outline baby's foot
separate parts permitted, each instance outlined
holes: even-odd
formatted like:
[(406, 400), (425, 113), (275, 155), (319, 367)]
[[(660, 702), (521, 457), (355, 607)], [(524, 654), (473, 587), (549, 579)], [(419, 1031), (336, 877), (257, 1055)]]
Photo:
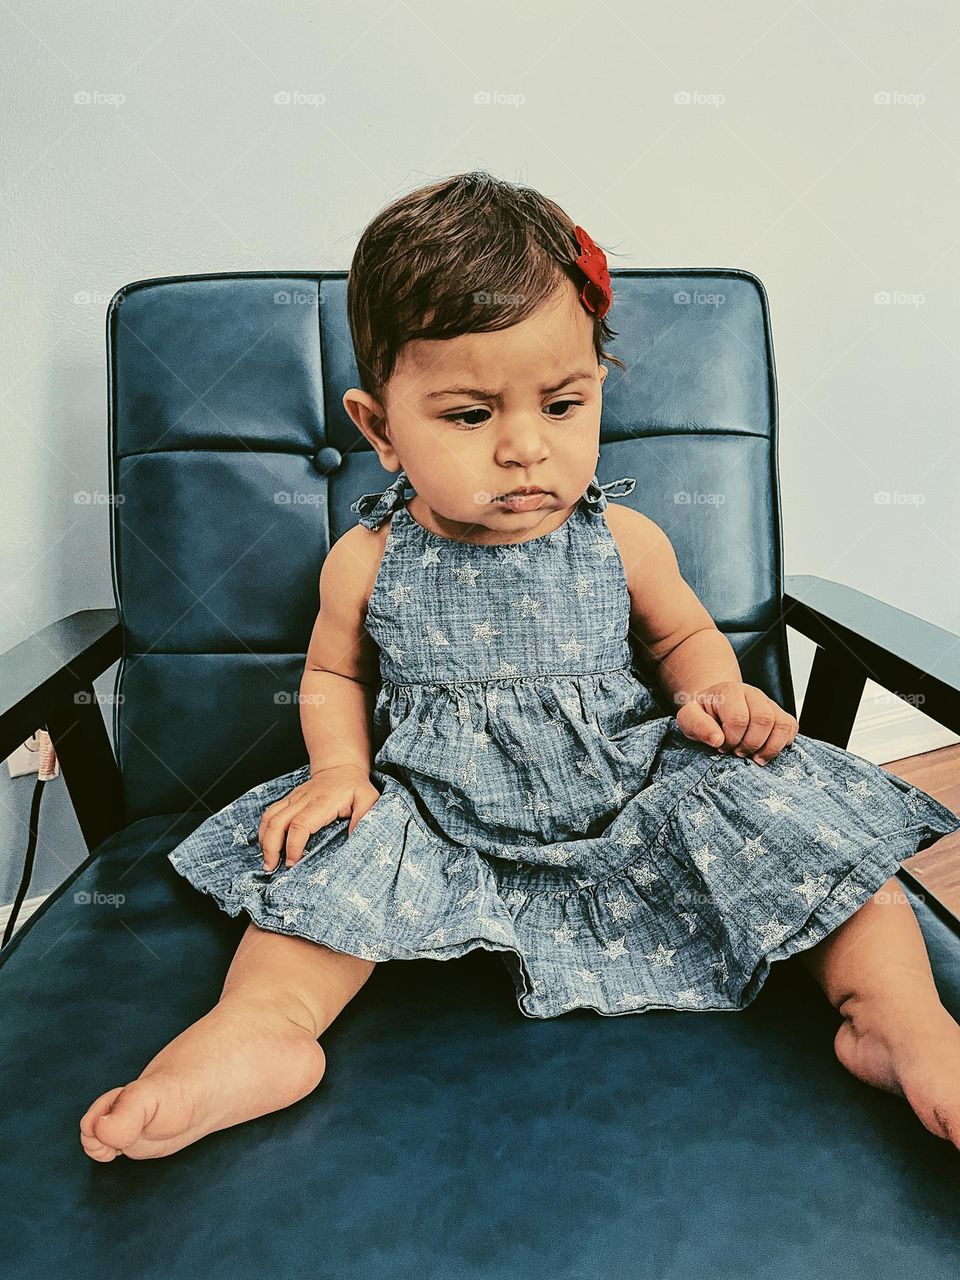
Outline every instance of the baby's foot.
[(876, 1087), (903, 1096), (929, 1131), (960, 1148), (960, 1027), (941, 1005), (919, 1016), (896, 1020), (880, 1011), (878, 1018), (845, 1019), (838, 1031), (834, 1043), (838, 1060), (855, 1076)]
[(211, 1133), (293, 1104), (315, 1088), (324, 1074), (326, 1058), (306, 1018), (301, 1023), (281, 1010), (235, 996), (222, 1001), (169, 1043), (147, 1066), (136, 1080), (103, 1094), (93, 1102), (80, 1120), (81, 1142), (88, 1156), (104, 1163), (121, 1153), (136, 1160), (168, 1155)]

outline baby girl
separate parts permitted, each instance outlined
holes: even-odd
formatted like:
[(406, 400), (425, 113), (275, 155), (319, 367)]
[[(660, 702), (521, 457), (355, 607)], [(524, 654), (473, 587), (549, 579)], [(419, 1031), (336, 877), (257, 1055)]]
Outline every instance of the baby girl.
[(637, 509), (607, 499), (631, 493), (635, 478), (598, 483), (602, 395), (609, 368), (611, 281), (602, 249), (556, 203), (536, 192), (474, 171), (414, 191), (381, 210), (360, 237), (348, 280), (348, 312), (361, 386), (346, 391), (342, 404), (394, 483), (353, 503), (359, 520), (332, 545), (320, 572), (320, 604), (299, 691), (307, 764), (254, 788), (205, 821), (168, 856), (173, 867), (232, 916), (250, 916), (216, 1005), (156, 1055), (137, 1079), (101, 1094), (80, 1119), (82, 1148), (96, 1161), (164, 1156), (217, 1131), (292, 1104), (318, 1086), (327, 1062), (319, 1040), (381, 960), (454, 959), (480, 947), (502, 955), (525, 1016), (550, 1019), (577, 1007), (613, 1017), (653, 1010), (741, 1010), (757, 996), (774, 962), (797, 955), (841, 1016), (833, 1048), (845, 1068), (868, 1084), (902, 1095), (930, 1132), (960, 1145), (960, 1030), (939, 999), (920, 929), (894, 874), (903, 859), (960, 826), (960, 819), (929, 795), (856, 755), (799, 733), (796, 719), (743, 677), (733, 649), (682, 575), (667, 533)]

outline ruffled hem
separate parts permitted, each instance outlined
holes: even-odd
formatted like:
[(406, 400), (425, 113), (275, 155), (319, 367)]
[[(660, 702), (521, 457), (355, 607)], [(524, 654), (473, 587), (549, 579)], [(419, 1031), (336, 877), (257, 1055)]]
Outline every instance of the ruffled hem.
[[(790, 886), (775, 896), (775, 883), (759, 884), (754, 915), (768, 917), (763, 926), (770, 939), (713, 909), (703, 912), (659, 908), (648, 890), (653, 878), (664, 878), (650, 863), (651, 846), (611, 876), (569, 892), (505, 890), (482, 851), (441, 841), (424, 830), (402, 792), (386, 791), (346, 838), (347, 819), (338, 819), (313, 836), (302, 859), (292, 867), (264, 871), (254, 836), (247, 867), (237, 872), (237, 848), (212, 859), (191, 856), (187, 840), (166, 856), (178, 871), (234, 918), (244, 910), (261, 929), (306, 939), (369, 961), (459, 958), (477, 949), (501, 953), (514, 983), (518, 1008), (527, 1018), (548, 1019), (579, 1008), (610, 1016), (654, 1010), (737, 1012), (749, 1006), (760, 992), (772, 964), (815, 945), (857, 911), (896, 871), (904, 858), (960, 825), (960, 820), (929, 797), (928, 818), (878, 835), (866, 846), (851, 836), (833, 848), (833, 863), (846, 869), (840, 876), (826, 867), (818, 880), (832, 880), (801, 918), (780, 922)], [(625, 962), (610, 970), (607, 992), (594, 1002), (584, 987), (602, 981), (602, 970), (615, 959)], [(665, 992), (658, 969), (671, 968), (678, 952), (681, 977)], [(331, 892), (337, 871), (346, 876), (342, 893)], [(670, 858), (692, 870), (693, 864), (674, 852)], [(370, 840), (355, 840), (366, 822)], [(692, 940), (699, 957), (682, 953)], [(355, 841), (356, 858), (343, 856)], [(223, 843), (224, 826), (212, 828)]]

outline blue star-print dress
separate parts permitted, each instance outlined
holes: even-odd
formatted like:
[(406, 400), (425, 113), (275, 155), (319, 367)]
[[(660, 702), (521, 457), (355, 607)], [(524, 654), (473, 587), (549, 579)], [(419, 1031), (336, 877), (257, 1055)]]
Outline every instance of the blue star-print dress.
[(347, 836), (348, 818), (338, 818), (311, 836), (299, 863), (264, 871), (257, 833), (263, 809), (309, 777), (309, 765), (259, 785), (207, 820), (167, 856), (175, 868), (233, 917), (244, 911), (265, 930), (302, 937), (366, 959), (450, 959), (480, 948), (502, 953), (524, 1015), (547, 1019), (579, 1007), (612, 1016), (652, 1009), (739, 1010), (756, 998), (773, 962), (811, 947), (853, 914), (911, 854), (960, 827), (960, 819), (929, 795), (851, 752), (801, 734), (764, 768), (686, 738), (636, 673), (628, 637), (630, 603), (623, 565), (603, 514), (609, 492), (633, 478), (600, 487), (596, 476), (565, 522), (547, 534), (514, 545), (478, 545), (451, 540), (421, 527), (406, 507), (403, 471), (384, 492), (363, 495), (353, 507), (368, 528), (391, 518), (387, 542), (368, 606), (366, 625), (380, 652), (381, 684), (375, 701), (373, 783), (382, 794)]

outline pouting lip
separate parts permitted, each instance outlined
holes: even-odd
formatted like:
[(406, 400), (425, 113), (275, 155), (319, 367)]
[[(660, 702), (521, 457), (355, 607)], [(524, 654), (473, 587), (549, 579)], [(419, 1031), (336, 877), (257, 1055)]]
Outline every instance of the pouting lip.
[(530, 486), (528, 487), (523, 487), (501, 494), (496, 495), (496, 501), (506, 497), (515, 496), (520, 496), (537, 494), (547, 492), (536, 486)]

